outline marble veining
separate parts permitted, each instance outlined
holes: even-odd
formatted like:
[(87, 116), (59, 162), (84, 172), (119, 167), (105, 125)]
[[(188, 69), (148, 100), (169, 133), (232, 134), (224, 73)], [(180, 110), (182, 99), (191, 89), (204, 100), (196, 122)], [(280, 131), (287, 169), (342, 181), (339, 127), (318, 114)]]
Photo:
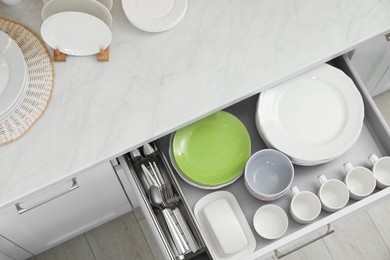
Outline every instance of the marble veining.
[[(66, 63), (55, 63), (55, 86), (52, 99), (46, 112), (33, 128), (23, 138), (0, 149), (0, 207), (4, 207), (22, 199), (26, 195), (61, 180), (66, 179), (101, 162), (111, 159), (147, 142), (169, 133), (178, 128), (254, 94), (350, 50), (357, 44), (374, 36), (390, 31), (390, 2), (378, 0), (334, 0), (324, 1), (302, 0), (203, 0), (189, 1), (187, 14), (175, 28), (166, 32), (154, 34), (141, 31), (132, 26), (125, 17), (120, 1), (116, 0), (112, 9), (113, 19), (113, 41), (110, 48), (110, 61), (106, 63), (96, 62), (96, 57), (68, 57)], [(13, 7), (7, 6), (0, 2), (0, 16), (11, 18), (29, 26), (38, 33), (42, 22), (40, 12), (43, 5), (42, 0), (24, 0), (20, 5)]]

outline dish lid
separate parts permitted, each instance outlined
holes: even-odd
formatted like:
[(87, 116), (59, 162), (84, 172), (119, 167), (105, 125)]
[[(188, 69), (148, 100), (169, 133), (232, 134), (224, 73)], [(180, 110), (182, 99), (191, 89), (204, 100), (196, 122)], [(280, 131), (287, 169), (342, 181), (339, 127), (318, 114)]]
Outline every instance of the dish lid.
[(176, 165), (187, 179), (191, 180), (199, 184), (209, 186), (214, 186), (227, 183), (241, 175), (248, 159), (251, 153), (251, 141), (247, 130), (240, 120), (232, 114), (224, 111), (220, 111), (179, 130), (174, 134), (172, 144), (172, 155)]
[(95, 54), (102, 50), (107, 48), (111, 42), (112, 38), (111, 32), (107, 25), (102, 21), (94, 16), (80, 12), (60, 12), (48, 17), (43, 23), (41, 27), (41, 33), (42, 37), (48, 45), (54, 49), (57, 49), (63, 53), (78, 56), (85, 56)]
[(272, 147), (281, 151), (296, 161), (309, 162), (322, 162), (336, 157), (342, 154), (354, 144), (359, 136), (363, 125), (364, 113), (364, 106), (361, 96), (352, 80), (342, 71), (327, 64), (326, 64), (261, 93), (258, 101), (256, 115), (256, 123), (259, 132)]
[(172, 28), (178, 24), (183, 18), (186, 12), (188, 4), (188, 0), (145, 0), (141, 1), (135, 0), (122, 0), (122, 5), (126, 16), (131, 23), (136, 27), (141, 30), (149, 32), (160, 32), (168, 30)]
[(23, 54), (21, 50), (14, 40), (5, 33), (0, 30), (0, 56), (3, 58), (1, 66), (4, 66), (8, 72), (8, 77), (6, 85), (2, 86), (4, 87), (0, 92), (0, 120), (9, 114), (23, 94), (25, 92), (28, 78), (28, 73), (27, 66)]
[(221, 259), (225, 260), (236, 259), (242, 259), (247, 255), (253, 252), (256, 247), (256, 240), (244, 214), (235, 197), (232, 193), (225, 191), (217, 191), (208, 194), (201, 198), (194, 206), (194, 214), (199, 224), (209, 248), (215, 259)]

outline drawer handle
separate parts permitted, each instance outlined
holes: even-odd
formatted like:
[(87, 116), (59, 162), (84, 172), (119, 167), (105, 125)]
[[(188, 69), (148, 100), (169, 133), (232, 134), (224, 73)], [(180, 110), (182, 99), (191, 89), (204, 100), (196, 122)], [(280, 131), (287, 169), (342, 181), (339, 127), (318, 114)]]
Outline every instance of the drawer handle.
[(72, 178), (72, 185), (69, 189), (62, 192), (49, 198), (42, 201), (30, 207), (26, 208), (21, 207), (20, 204), (21, 203), (16, 203), (15, 206), (19, 215), (24, 213), (35, 208), (40, 206), (46, 203), (64, 195), (78, 188), (79, 188), (76, 178)]
[(293, 249), (286, 252), (280, 252), (278, 249), (274, 250), (274, 253), (277, 259), (280, 259), (300, 249), (317, 241), (335, 232), (335, 231), (331, 223), (330, 223), (326, 226), (328, 227), (327, 232), (297, 247)]

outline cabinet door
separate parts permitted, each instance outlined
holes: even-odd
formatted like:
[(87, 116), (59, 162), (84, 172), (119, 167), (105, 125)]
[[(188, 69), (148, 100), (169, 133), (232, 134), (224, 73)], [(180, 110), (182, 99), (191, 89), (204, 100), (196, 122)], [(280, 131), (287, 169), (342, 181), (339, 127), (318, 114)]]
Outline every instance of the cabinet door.
[(1, 236), (0, 237), (0, 259), (3, 260), (14, 260), (12, 259), (20, 260), (32, 257), (32, 254), (28, 252), (22, 248), (5, 238)]
[(6, 237), (32, 253), (37, 254), (73, 237), (116, 217), (128, 212), (131, 208), (126, 196), (110, 163), (107, 162), (79, 175), (63, 181), (50, 187), (47, 187), (32, 196), (21, 199), (16, 204), (9, 207), (0, 212), (0, 233)]

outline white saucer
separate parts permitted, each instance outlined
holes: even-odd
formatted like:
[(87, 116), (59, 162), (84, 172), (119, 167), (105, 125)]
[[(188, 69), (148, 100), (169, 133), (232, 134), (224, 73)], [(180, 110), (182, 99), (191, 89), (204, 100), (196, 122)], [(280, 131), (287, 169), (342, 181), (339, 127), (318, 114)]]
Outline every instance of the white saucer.
[(136, 27), (141, 30), (149, 32), (160, 32), (168, 30), (172, 28), (178, 24), (183, 18), (186, 12), (188, 4), (188, 0), (122, 0), (122, 5), (126, 16), (131, 23)]

